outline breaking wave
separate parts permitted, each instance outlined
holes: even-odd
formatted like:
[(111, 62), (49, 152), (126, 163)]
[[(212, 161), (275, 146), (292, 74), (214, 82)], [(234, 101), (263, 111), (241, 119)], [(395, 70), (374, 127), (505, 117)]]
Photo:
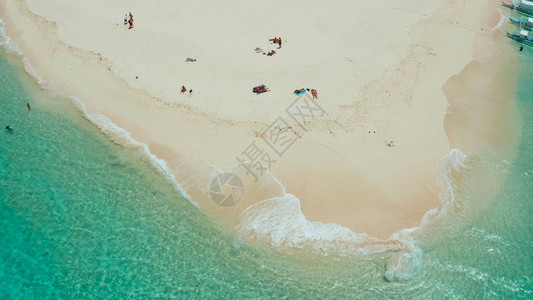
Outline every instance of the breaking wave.
[(435, 225), (457, 206), (459, 198), (457, 192), (458, 184), (455, 176), (469, 170), (465, 163), (468, 157), (457, 149), (453, 149), (439, 161), (437, 168), (437, 178), (442, 206), (426, 212), (419, 227), (404, 229), (395, 233), (387, 240), (376, 239), (364, 233), (357, 233), (341, 225), (310, 221), (306, 219), (300, 208), (300, 200), (292, 194), (266, 199), (251, 206), (242, 213), (239, 228), (240, 232), (257, 239), (264, 240), (272, 246), (278, 248), (287, 247), (305, 249), (310, 249), (321, 252), (330, 250), (365, 253), (372, 253), (389, 251), (394, 252), (388, 263), (385, 278), (390, 281), (395, 280), (406, 280), (417, 274), (422, 265), (423, 252), (417, 240), (417, 236)]

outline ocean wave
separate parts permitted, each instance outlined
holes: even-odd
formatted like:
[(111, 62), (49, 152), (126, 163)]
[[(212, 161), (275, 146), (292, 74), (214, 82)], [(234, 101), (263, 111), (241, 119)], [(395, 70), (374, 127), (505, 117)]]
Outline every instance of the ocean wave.
[(240, 231), (247, 234), (266, 241), (273, 247), (281, 247), (286, 246), (294, 248), (303, 248), (310, 245), (317, 250), (325, 251), (337, 248), (343, 244), (348, 244), (362, 250), (361, 246), (367, 245), (372, 241), (379, 241), (376, 239), (372, 238), (366, 234), (358, 234), (345, 227), (335, 224), (325, 224), (321, 222), (312, 222), (307, 220), (303, 214), (300, 207), (300, 200), (292, 194), (286, 194), (285, 196), (272, 198), (263, 200), (245, 210), (241, 216), (241, 224), (238, 226)]
[(278, 249), (289, 248), (308, 249), (315, 252), (326, 253), (333, 251), (342, 255), (361, 254), (365, 255), (386, 252), (391, 252), (384, 276), (388, 281), (407, 280), (418, 274), (423, 262), (423, 252), (416, 239), (416, 233), (421, 229), (417, 227), (404, 229), (394, 234), (387, 240), (382, 240), (372, 237), (365, 233), (357, 233), (341, 225), (307, 220), (301, 210), (300, 201), (297, 197), (291, 194), (287, 194), (282, 197), (276, 197), (263, 200), (245, 210), (241, 216), (241, 224), (237, 227), (240, 233), (254, 239), (265, 241), (271, 246)]
[(23, 55), (23, 54), (20, 50), (17, 43), (11, 40), (11, 39), (7, 34), (7, 30), (5, 22), (0, 18), (0, 46), (4, 48), (9, 53), (15, 53), (19, 55)]
[(469, 169), (465, 163), (467, 158), (467, 156), (457, 149), (453, 149), (439, 161), (437, 168), (437, 183), (441, 192), (439, 197), (442, 203), (441, 211), (447, 212), (458, 206), (461, 203), (458, 201), (457, 189), (458, 191), (457, 175), (463, 173)]
[(439, 196), (442, 205), (426, 212), (423, 217), (419, 227), (407, 228), (392, 234), (390, 238), (386, 240), (376, 239), (364, 233), (357, 233), (341, 225), (310, 221), (306, 219), (300, 208), (300, 200), (295, 196), (291, 194), (263, 200), (245, 210), (241, 215), (241, 224), (237, 227), (242, 234), (265, 241), (273, 247), (278, 248), (290, 247), (303, 249), (307, 248), (322, 252), (333, 250), (348, 253), (373, 253), (389, 251), (393, 253), (388, 262), (385, 277), (388, 281), (401, 280), (406, 280), (416, 275), (422, 266), (423, 262), (423, 252), (417, 239), (419, 235), (430, 229), (457, 207), (459, 198), (457, 194), (458, 184), (455, 177), (469, 169), (465, 163), (467, 156), (457, 149), (453, 149), (440, 159), (436, 169), (438, 186), (441, 192)]

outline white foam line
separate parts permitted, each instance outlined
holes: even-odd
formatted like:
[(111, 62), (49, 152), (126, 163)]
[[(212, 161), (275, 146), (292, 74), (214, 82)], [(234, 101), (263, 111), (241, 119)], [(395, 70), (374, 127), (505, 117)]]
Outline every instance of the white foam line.
[(136, 148), (141, 148), (153, 164), (171, 180), (175, 187), (190, 203), (196, 207), (198, 206), (180, 185), (168, 167), (165, 161), (159, 158), (150, 151), (148, 145), (137, 141), (132, 137), (130, 132), (114, 123), (106, 116), (98, 112), (92, 114), (88, 112), (83, 102), (75, 96), (70, 96), (67, 98), (71, 99), (91, 122), (99, 127), (103, 133), (117, 136), (125, 140)]
[(506, 23), (508, 18), (503, 13), (502, 9), (500, 7), (498, 10), (500, 14), (500, 19), (497, 25), (492, 28), (491, 31), (494, 32), (499, 29)]
[(364, 233), (357, 233), (341, 225), (318, 222), (312, 222), (306, 219), (300, 208), (300, 199), (290, 194), (263, 200), (245, 209), (241, 214), (241, 223), (238, 228), (242, 233), (265, 241), (273, 247), (280, 248), (287, 246), (294, 248), (301, 248), (308, 246), (317, 251), (326, 251), (331, 249), (363, 251), (367, 250), (371, 253), (387, 251), (395, 251), (387, 265), (385, 277), (389, 281), (410, 279), (418, 273), (423, 263), (423, 251), (420, 247), (416, 237), (452, 212), (458, 198), (456, 194), (456, 183), (453, 175), (468, 169), (464, 163), (467, 157), (457, 149), (453, 149), (440, 159), (437, 168), (438, 185), (441, 191), (440, 198), (442, 206), (430, 210), (425, 213), (418, 227), (406, 228), (392, 234), (388, 240), (379, 240), (371, 237)]
[[(125, 129), (120, 127), (114, 123), (107, 117), (99, 112), (91, 113), (88, 112), (85, 105), (80, 99), (75, 96), (67, 96), (62, 95), (72, 101), (84, 115), (87, 119), (97, 126), (101, 131), (109, 135), (115, 135), (123, 139), (136, 148), (141, 148), (155, 166), (165, 175), (169, 178), (179, 193), (190, 202), (193, 206), (198, 207), (197, 205), (180, 185), (168, 167), (165, 161), (159, 158), (151, 152), (147, 144), (139, 142), (132, 137), (130, 132)], [(28, 57), (20, 51), (17, 43), (11, 40), (6, 31), (5, 23), (0, 17), (0, 46), (4, 47), (8, 52), (15, 53), (22, 58), (24, 69), (28, 74), (35, 78), (38, 84), (44, 89), (50, 89), (54, 83), (43, 80), (30, 62)]]
[(4, 47), (8, 52), (13, 52), (19, 55), (23, 55), (21, 51), (19, 49), (17, 44), (11, 40), (12, 39), (8, 36), (6, 30), (8, 29), (5, 27), (5, 23), (0, 17), (0, 46)]

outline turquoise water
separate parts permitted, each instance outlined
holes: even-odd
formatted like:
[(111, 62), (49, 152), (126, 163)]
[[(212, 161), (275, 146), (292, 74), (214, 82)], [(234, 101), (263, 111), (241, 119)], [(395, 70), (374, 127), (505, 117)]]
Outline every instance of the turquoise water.
[[(0, 299), (91, 298), (288, 298), (292, 299), (311, 298), (458, 298), (533, 298), (533, 226), (531, 220), (533, 206), (533, 58), (521, 57), (521, 80), (517, 96), (524, 125), (518, 159), (511, 164), (496, 161), (484, 166), (485, 171), (508, 173), (504, 187), (481, 217), (450, 229), (444, 239), (423, 245), (424, 262), (419, 273), (411, 280), (391, 282), (385, 281), (384, 274), (389, 253), (357, 256), (325, 255), (265, 249), (247, 244), (229, 231), (203, 216), (175, 191), (171, 183), (140, 155), (113, 143), (88, 122), (68, 100), (55, 97), (40, 89), (22, 69), (19, 58), (2, 53), (0, 57), (0, 125), (11, 124), (15, 131), (0, 131)], [(466, 197), (483, 197), (465, 190)], [(32, 111), (27, 111), (26, 102), (32, 103)]]

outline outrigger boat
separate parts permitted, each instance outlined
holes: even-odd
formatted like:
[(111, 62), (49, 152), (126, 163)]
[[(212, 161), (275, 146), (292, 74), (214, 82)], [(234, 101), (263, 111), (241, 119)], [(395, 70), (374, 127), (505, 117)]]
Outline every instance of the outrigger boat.
[(517, 42), (533, 47), (533, 39), (529, 37), (529, 31), (523, 29), (519, 29), (512, 33), (507, 32), (507, 36), (510, 38), (511, 38)]
[(510, 21), (525, 28), (529, 30), (533, 29), (533, 17), (527, 17), (523, 16), (518, 19), (518, 20), (511, 17), (509, 17)]
[(504, 6), (529, 15), (533, 15), (533, 1), (523, 0), (515, 0), (511, 3), (505, 2), (507, 1), (502, 0), (502, 2), (503, 6)]
[(503, 0), (502, 1), (503, 6), (513, 9), (519, 12), (530, 15), (533, 15), (533, 1), (525, 0), (512, 0), (512, 3), (509, 3)]

